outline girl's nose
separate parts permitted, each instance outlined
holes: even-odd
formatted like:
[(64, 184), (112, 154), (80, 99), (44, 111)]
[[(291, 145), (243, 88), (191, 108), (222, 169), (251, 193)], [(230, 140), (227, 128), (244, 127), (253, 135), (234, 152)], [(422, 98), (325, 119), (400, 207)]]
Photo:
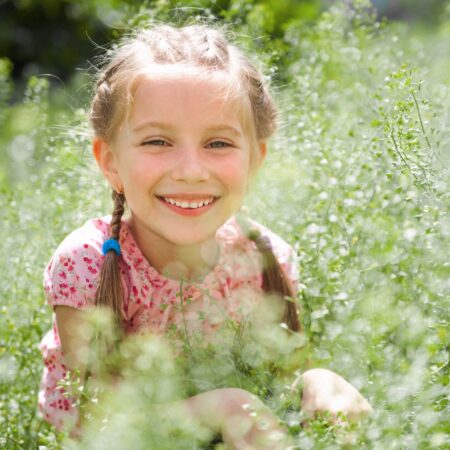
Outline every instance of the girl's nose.
[(194, 148), (186, 148), (180, 152), (181, 154), (178, 160), (175, 168), (172, 173), (173, 180), (182, 181), (190, 183), (194, 183), (208, 180), (210, 176), (209, 171), (205, 164), (204, 157), (201, 150)]

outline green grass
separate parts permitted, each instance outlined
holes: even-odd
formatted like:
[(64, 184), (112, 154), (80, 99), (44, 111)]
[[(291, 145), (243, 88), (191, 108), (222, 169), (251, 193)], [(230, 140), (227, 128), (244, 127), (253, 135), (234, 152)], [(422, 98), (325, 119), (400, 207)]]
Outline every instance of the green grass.
[[(110, 415), (109, 434), (95, 433), (89, 448), (123, 448), (122, 426), (128, 427), (127, 446), (139, 448), (196, 448), (193, 431), (181, 418), (175, 427), (156, 414), (154, 402), (188, 392), (224, 385), (240, 385), (263, 396), (271, 392), (267, 402), (289, 426), (299, 448), (415, 449), (444, 448), (449, 445), (448, 404), (448, 337), (450, 220), (449, 215), (449, 124), (450, 20), (431, 32), (396, 24), (378, 25), (366, 14), (333, 8), (310, 28), (291, 22), (282, 43), (289, 52), (289, 65), (281, 67), (284, 75), (273, 79), (283, 119), (278, 133), (271, 142), (268, 159), (247, 202), (253, 216), (276, 231), (297, 248), (301, 261), (301, 306), (307, 344), (296, 360), (337, 371), (359, 388), (376, 409), (374, 415), (345, 433), (319, 419), (308, 430), (297, 427), (300, 417), (292, 406), (282, 379), (271, 381), (266, 367), (275, 351), (284, 352), (290, 343), (277, 330), (255, 343), (243, 337), (239, 342), (232, 330), (225, 330), (220, 347), (207, 350), (195, 348), (181, 361), (170, 362), (157, 342), (146, 343), (144, 360), (161, 362), (165, 372), (152, 363), (140, 375), (132, 390), (130, 386), (108, 401), (118, 406), (123, 416)], [(90, 153), (88, 134), (83, 133), (85, 114), (71, 92), (49, 92), (45, 79), (31, 79), (22, 103), (6, 106), (11, 86), (6, 63), (0, 65), (0, 143), (5, 150), (0, 159), (0, 237), (2, 248), (0, 293), (2, 300), (0, 336), (0, 448), (61, 448), (62, 437), (36, 417), (36, 398), (42, 364), (37, 344), (50, 325), (51, 313), (43, 298), (41, 275), (52, 252), (65, 235), (91, 217), (109, 212), (106, 184), (95, 169)], [(276, 61), (279, 45), (263, 49), (265, 61)], [(141, 390), (145, 384), (154, 386), (150, 393)], [(289, 358), (284, 355), (283, 364), (290, 365)], [(137, 414), (141, 407), (148, 415)]]

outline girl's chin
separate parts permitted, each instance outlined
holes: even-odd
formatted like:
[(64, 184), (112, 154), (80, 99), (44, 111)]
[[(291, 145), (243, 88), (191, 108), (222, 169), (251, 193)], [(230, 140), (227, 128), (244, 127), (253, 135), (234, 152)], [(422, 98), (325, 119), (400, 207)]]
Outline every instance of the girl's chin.
[(184, 236), (183, 237), (183, 233), (172, 236), (167, 236), (166, 240), (176, 246), (181, 247), (197, 247), (207, 245), (212, 242), (215, 242), (215, 236), (216, 232), (210, 233), (200, 234), (193, 236), (192, 234)]

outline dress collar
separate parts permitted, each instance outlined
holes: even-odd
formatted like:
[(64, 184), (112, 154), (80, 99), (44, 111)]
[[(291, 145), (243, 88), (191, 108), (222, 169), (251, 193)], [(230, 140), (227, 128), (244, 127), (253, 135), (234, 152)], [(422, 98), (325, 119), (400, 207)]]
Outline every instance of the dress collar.
[[(120, 235), (120, 242), (123, 260), (127, 264), (129, 269), (133, 268), (140, 273), (140, 275), (149, 280), (152, 285), (163, 285), (169, 287), (179, 287), (181, 280), (177, 280), (166, 277), (156, 270), (145, 257), (138, 246), (128, 223), (122, 220)], [(216, 233), (216, 240), (219, 245), (220, 254), (217, 263), (205, 276), (201, 282), (191, 283), (205, 287), (209, 285), (214, 278), (227, 276), (227, 259), (227, 255), (236, 244), (241, 240), (246, 240), (240, 231), (238, 226), (234, 217), (231, 217)], [(242, 242), (243, 246), (246, 243)]]

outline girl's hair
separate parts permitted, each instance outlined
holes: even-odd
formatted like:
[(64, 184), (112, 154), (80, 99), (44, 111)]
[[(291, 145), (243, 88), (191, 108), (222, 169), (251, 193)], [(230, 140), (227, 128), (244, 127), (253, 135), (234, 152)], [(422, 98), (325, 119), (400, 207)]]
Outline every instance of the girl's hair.
[[(192, 25), (178, 28), (167, 25), (160, 25), (139, 31), (134, 35), (126, 38), (112, 51), (113, 55), (99, 72), (90, 111), (90, 121), (96, 135), (108, 143), (113, 141), (115, 132), (120, 124), (126, 119), (133, 101), (133, 92), (140, 77), (148, 75), (160, 66), (169, 66), (198, 70), (197, 75), (207, 78), (216, 73), (225, 73), (230, 81), (223, 92), (227, 99), (239, 100), (243, 108), (243, 121), (254, 144), (271, 136), (276, 128), (276, 107), (269, 93), (267, 84), (262, 74), (242, 51), (228, 41), (224, 33), (220, 30), (202, 25)], [(276, 258), (270, 246), (261, 238), (250, 232), (250, 236), (264, 257), (263, 287), (265, 291), (278, 294), (286, 305), (285, 321), (291, 330), (296, 331), (300, 329), (297, 310), (293, 301), (295, 294)], [(96, 295), (96, 304), (111, 306), (118, 323), (121, 319), (122, 289), (119, 267), (119, 258), (114, 251), (108, 251), (100, 275), (100, 280)], [(113, 192), (114, 210), (110, 226), (112, 238), (119, 239), (121, 220), (124, 211), (125, 199), (124, 195)]]

